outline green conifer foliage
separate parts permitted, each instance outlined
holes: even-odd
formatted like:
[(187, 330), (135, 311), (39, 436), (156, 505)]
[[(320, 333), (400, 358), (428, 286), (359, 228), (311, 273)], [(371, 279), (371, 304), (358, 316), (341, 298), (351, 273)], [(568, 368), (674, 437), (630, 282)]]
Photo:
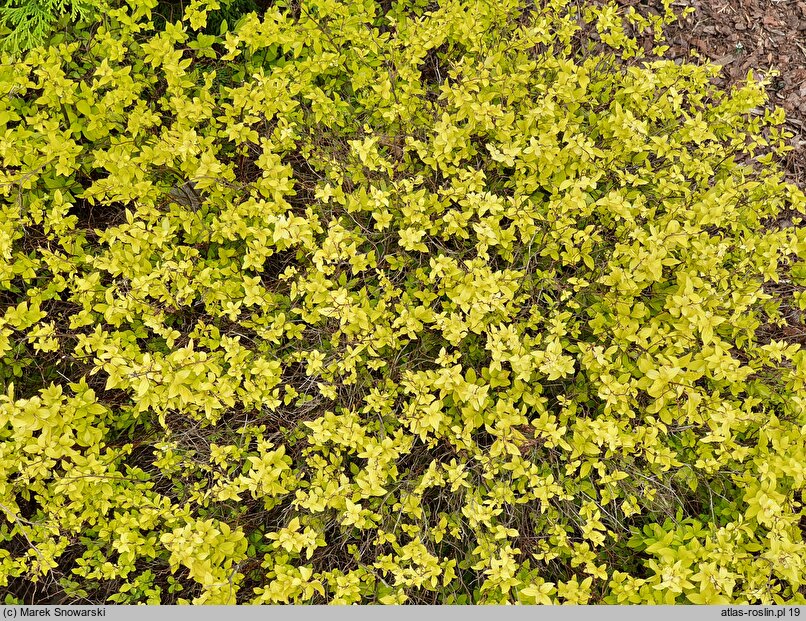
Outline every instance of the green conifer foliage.
[(100, 14), (106, 3), (101, 0), (6, 0), (0, 8), (0, 48), (16, 54), (45, 43), (59, 21), (70, 20), (65, 25), (79, 21), (86, 21)]

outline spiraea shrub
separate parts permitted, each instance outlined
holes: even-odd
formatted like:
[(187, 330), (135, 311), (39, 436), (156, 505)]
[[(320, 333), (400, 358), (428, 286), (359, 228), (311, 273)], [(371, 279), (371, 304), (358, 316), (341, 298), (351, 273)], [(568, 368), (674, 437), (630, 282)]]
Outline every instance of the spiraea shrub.
[[(614, 5), (558, 0), (279, 1), (218, 35), (203, 32), (215, 0), (191, 0), (181, 21), (154, 26), (156, 0), (130, 0), (109, 11), (89, 38), (38, 48), (0, 67), (0, 383), (0, 586), (11, 603), (804, 603), (803, 507), (806, 356), (802, 348), (806, 242), (803, 192), (784, 181), (778, 163), (787, 150), (782, 111), (766, 109), (764, 75), (726, 93), (714, 86), (715, 65), (663, 60), (662, 28), (675, 16), (619, 12)], [(635, 38), (652, 31), (658, 47), (646, 51)]]

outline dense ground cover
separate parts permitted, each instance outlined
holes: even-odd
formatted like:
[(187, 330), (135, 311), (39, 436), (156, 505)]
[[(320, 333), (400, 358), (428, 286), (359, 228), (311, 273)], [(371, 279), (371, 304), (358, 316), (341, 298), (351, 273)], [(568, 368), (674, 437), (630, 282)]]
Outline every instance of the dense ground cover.
[[(193, 0), (179, 22), (156, 16), (157, 1), (120, 3), (91, 26), (0, 66), (0, 380), (6, 385), (0, 400), (0, 580), (10, 602), (377, 603), (802, 603), (806, 356), (798, 344), (770, 337), (806, 308), (802, 191), (784, 181), (778, 163), (787, 153), (782, 111), (755, 112), (766, 103), (765, 82), (752, 79), (727, 93), (714, 84), (716, 67), (664, 61), (660, 30), (674, 16), (650, 17), (565, 0), (362, 3), (327, 0), (271, 5), (211, 32), (206, 19), (216, 2)], [(633, 36), (651, 31), (658, 46), (648, 54)]]

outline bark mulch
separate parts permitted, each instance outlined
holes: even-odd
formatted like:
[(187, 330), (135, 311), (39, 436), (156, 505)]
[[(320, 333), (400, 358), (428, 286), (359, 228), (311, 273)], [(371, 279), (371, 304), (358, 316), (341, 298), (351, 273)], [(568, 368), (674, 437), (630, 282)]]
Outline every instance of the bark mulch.
[[(770, 106), (782, 106), (787, 114), (787, 129), (794, 134), (790, 144), (794, 147), (784, 162), (788, 179), (806, 189), (806, 0), (679, 0), (672, 5), (679, 11), (694, 6), (695, 12), (666, 29), (667, 43), (670, 47), (666, 56), (672, 59), (691, 59), (691, 49), (711, 61), (724, 66), (719, 86), (728, 87), (745, 79), (749, 70), (767, 72), (773, 68), (780, 74), (769, 87)], [(632, 6), (641, 13), (658, 10), (662, 3), (657, 0), (616, 0), (623, 7)]]

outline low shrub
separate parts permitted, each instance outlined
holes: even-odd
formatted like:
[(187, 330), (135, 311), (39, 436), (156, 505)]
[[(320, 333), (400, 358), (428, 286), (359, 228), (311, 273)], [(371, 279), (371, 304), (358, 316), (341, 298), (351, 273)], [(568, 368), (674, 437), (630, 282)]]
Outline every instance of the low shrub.
[[(154, 29), (155, 0), (130, 2), (107, 13), (90, 40), (37, 48), (0, 68), (0, 301), (0, 474), (0, 582), (9, 600), (139, 603), (804, 603), (803, 505), (806, 356), (801, 346), (805, 247), (803, 192), (783, 180), (777, 161), (787, 149), (781, 110), (766, 110), (765, 75), (727, 93), (713, 85), (718, 66), (663, 60), (662, 27), (674, 18), (566, 0), (448, 0), (444, 3), (301, 0), (246, 15), (225, 34), (203, 33), (214, 0), (191, 0), (180, 21)], [(645, 51), (635, 37), (652, 29), (658, 47)]]

